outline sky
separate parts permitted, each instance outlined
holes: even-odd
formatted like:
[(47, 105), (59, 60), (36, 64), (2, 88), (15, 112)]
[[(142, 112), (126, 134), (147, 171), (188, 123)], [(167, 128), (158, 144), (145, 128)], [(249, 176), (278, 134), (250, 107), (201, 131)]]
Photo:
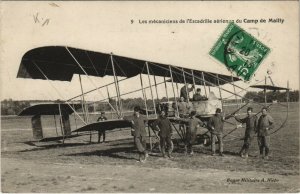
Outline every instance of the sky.
[[(17, 100), (30, 100), (37, 99), (52, 100), (59, 99), (66, 100), (81, 93), (78, 75), (74, 76), (72, 82), (51, 81), (16, 78), (22, 56), (28, 51), (37, 47), (50, 46), (66, 46), (108, 53), (157, 62), (230, 75), (229, 71), (220, 63), (208, 55), (210, 50), (228, 24), (224, 23), (149, 24), (149, 20), (178, 20), (182, 19), (186, 21), (190, 19), (199, 20), (203, 19), (218, 20), (242, 20), (237, 24), (246, 31), (271, 48), (271, 52), (261, 64), (255, 75), (249, 83), (239, 82), (235, 84), (246, 88), (258, 81), (262, 81), (269, 71), (273, 81), (277, 85), (286, 87), (289, 79), (289, 87), (294, 90), (299, 90), (299, 10), (297, 1), (276, 1), (272, 2), (252, 1), (235, 1), (231, 2), (217, 1), (198, 2), (194, 1), (188, 2), (125, 2), (97, 2), (93, 1), (87, 2), (63, 2), (59, 1), (49, 2), (39, 2), (27, 1), (15, 2), (1, 1), (0, 54), (0, 74), (1, 100), (11, 98)], [(106, 77), (102, 78), (82, 76), (84, 91), (113, 82), (113, 77)], [(121, 93), (137, 89), (141, 86), (138, 78), (133, 78), (120, 83)], [(86, 95), (87, 100), (100, 100), (107, 97), (106, 89)], [(166, 96), (166, 92), (162, 84), (158, 89), (159, 97)], [(107, 88), (111, 96), (117, 94), (113, 85)], [(124, 97), (141, 97), (141, 91)], [(266, 19), (267, 23), (254, 23), (254, 20)], [(148, 78), (144, 75), (143, 80), (145, 85), (149, 85)], [(167, 91), (169, 96), (173, 94), (169, 83)], [(270, 18), (284, 23), (274, 23), (268, 22)], [(232, 86), (228, 85), (223, 87), (234, 91)], [(147, 96), (151, 96), (150, 90), (146, 90)], [(153, 85), (153, 77), (150, 81)], [(217, 88), (211, 90), (217, 92)], [(159, 77), (158, 82), (163, 80)]]

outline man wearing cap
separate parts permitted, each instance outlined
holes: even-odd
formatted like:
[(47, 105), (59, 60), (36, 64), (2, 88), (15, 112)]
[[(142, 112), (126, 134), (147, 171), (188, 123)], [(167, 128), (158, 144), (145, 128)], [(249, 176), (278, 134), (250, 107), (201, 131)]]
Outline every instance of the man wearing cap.
[(256, 131), (257, 121), (257, 116), (255, 115), (253, 115), (253, 109), (252, 107), (248, 107), (247, 110), (247, 115), (246, 117), (241, 119), (236, 117), (236, 115), (234, 115), (234, 117), (238, 122), (247, 124), (246, 125), (246, 127), (244, 139), (244, 143), (240, 152), (239, 153), (240, 156), (244, 158), (247, 158), (248, 156), (248, 152), (252, 141)]
[(186, 155), (188, 153), (191, 155), (193, 155), (193, 149), (192, 147), (196, 139), (197, 133), (197, 129), (200, 125), (201, 127), (205, 126), (203, 122), (200, 119), (196, 118), (196, 111), (192, 111), (190, 114), (190, 118), (188, 120), (188, 124), (186, 132), (186, 138), (185, 151)]
[(145, 128), (145, 122), (147, 122), (147, 118), (144, 116), (140, 114), (140, 107), (136, 106), (135, 108), (134, 106), (134, 113), (132, 116), (128, 116), (124, 117), (124, 119), (130, 121), (132, 124), (132, 131), (134, 135), (134, 141), (135, 145), (138, 150), (139, 154), (139, 161), (141, 162), (145, 162), (147, 157), (148, 157), (148, 154), (146, 150), (146, 136), (147, 134)]
[[(98, 143), (100, 143), (100, 139), (103, 134), (103, 143), (105, 143), (105, 136), (106, 138), (105, 130), (98, 130)], [(97, 120), (97, 122), (102, 121), (108, 120), (107, 119), (105, 116), (105, 112), (101, 112), (100, 116)]]
[(217, 108), (216, 111), (215, 115), (210, 118), (208, 123), (208, 127), (211, 133), (211, 137), (212, 145), (211, 150), (212, 148), (212, 155), (215, 156), (215, 147), (216, 139), (218, 139), (219, 145), (219, 151), (220, 156), (224, 156), (223, 153), (223, 131), (224, 121), (232, 116), (230, 115), (226, 117), (225, 117), (220, 113), (222, 112), (220, 108)]
[[(262, 109), (262, 114), (258, 120), (257, 130), (258, 136), (258, 143), (260, 151), (260, 156), (265, 159), (268, 159), (269, 150), (270, 142), (270, 138), (269, 131), (273, 128), (274, 122), (273, 118), (268, 114), (267, 109), (268, 108), (264, 107)], [(265, 154), (264, 156), (264, 152), (265, 150)]]
[(208, 100), (206, 97), (201, 95), (201, 89), (199, 88), (197, 88), (196, 92), (193, 96), (193, 101), (203, 101)]
[(171, 138), (172, 134), (172, 126), (170, 121), (166, 116), (166, 115), (165, 111), (161, 111), (160, 114), (159, 118), (152, 123), (151, 126), (152, 126), (154, 130), (159, 131), (160, 143), (162, 155), (165, 159), (166, 156), (165, 153), (165, 149), (167, 146), (167, 156), (170, 158), (172, 158), (171, 154), (172, 150), (172, 142)]

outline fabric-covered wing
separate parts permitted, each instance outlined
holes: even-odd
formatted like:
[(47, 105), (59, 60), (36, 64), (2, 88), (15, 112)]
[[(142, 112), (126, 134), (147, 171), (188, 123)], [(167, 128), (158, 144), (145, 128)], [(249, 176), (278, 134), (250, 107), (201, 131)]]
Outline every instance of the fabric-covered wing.
[(106, 121), (102, 121), (94, 123), (89, 124), (73, 131), (71, 132), (77, 132), (94, 131), (112, 130), (118, 128), (128, 128), (132, 126), (131, 122), (130, 122), (126, 120), (110, 120)]
[[(24, 116), (43, 115), (58, 115), (60, 114), (59, 109), (60, 109), (62, 114), (66, 114), (70, 115), (71, 114), (76, 110), (81, 108), (81, 105), (79, 104), (73, 104), (67, 105), (69, 104), (60, 103), (62, 104), (42, 104), (34, 105), (30, 107), (24, 109), (17, 115), (20, 116)], [(71, 105), (72, 107), (72, 108), (70, 107)]]
[(262, 89), (271, 90), (290, 90), (287, 88), (281, 87), (269, 85), (253, 85), (249, 87)]
[[(58, 46), (49, 46), (47, 47), (42, 47), (33, 49), (29, 51), (23, 56), (17, 76), (19, 78), (44, 79), (66, 81), (71, 81), (74, 74), (86, 74), (88, 75), (102, 77), (106, 75), (113, 76), (113, 65), (115, 69), (116, 76), (131, 77), (141, 74), (147, 74), (146, 61), (142, 60), (104, 53), (91, 51), (68, 47)], [(192, 70), (190, 69), (147, 61), (150, 75), (170, 77), (170, 68), (171, 68), (174, 81), (180, 83), (184, 83), (184, 76), (187, 83), (193, 83), (192, 74)], [(194, 70), (193, 72), (195, 79), (196, 85), (203, 85), (202, 76), (202, 72), (204, 75), (204, 79), (209, 82), (215, 85), (221, 85), (232, 81), (232, 80), (231, 76), (202, 71)], [(238, 81), (238, 78), (234, 77), (233, 81)], [(217, 75), (220, 78), (218, 83)], [(186, 72), (183, 77), (183, 71)]]

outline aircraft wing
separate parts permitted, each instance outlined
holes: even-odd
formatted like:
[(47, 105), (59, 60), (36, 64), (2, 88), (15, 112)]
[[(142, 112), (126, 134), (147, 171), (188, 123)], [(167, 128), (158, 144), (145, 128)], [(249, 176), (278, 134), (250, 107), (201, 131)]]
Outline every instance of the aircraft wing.
[(130, 121), (118, 119), (119, 120), (112, 120), (102, 121), (94, 123), (89, 124), (77, 129), (71, 132), (78, 132), (95, 131), (112, 130), (116, 128), (129, 128), (133, 125), (132, 124)]
[(287, 88), (281, 87), (270, 85), (253, 85), (249, 87), (262, 89), (269, 90), (290, 90)]
[[(49, 104), (39, 104), (28, 107), (22, 110), (18, 115), (19, 116), (25, 116), (44, 115), (58, 115), (60, 114), (59, 110), (61, 110), (61, 113), (70, 115), (71, 114), (76, 110), (81, 108), (81, 104), (75, 104), (57, 103), (53, 103)], [(72, 108), (70, 107), (71, 105), (72, 107)]]
[[(108, 75), (113, 76), (113, 64), (114, 64), (116, 76), (126, 77), (128, 78), (133, 77), (139, 74), (148, 74), (146, 63), (147, 62), (149, 69), (149, 74), (157, 76), (171, 77), (170, 70), (171, 69), (173, 77), (173, 81), (179, 83), (184, 83), (184, 78), (188, 84), (194, 82), (192, 75), (193, 73), (196, 85), (203, 85), (202, 76), (204, 77), (207, 82), (206, 85), (211, 85), (208, 83), (212, 83), (215, 85), (221, 85), (229, 82), (241, 80), (239, 78), (205, 71), (194, 70), (187, 68), (154, 62), (137, 59), (105, 53), (91, 51), (69, 47), (59, 46), (46, 46), (29, 50), (22, 58), (17, 77), (22, 78), (68, 81), (72, 81), (73, 74), (85, 74), (93, 76), (102, 77)], [(183, 77), (183, 70), (185, 74)]]

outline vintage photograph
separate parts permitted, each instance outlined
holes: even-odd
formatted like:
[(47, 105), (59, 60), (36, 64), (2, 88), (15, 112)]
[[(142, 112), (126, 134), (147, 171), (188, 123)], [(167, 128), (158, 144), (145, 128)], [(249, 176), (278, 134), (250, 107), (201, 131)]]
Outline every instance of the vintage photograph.
[(1, 1), (0, 6), (0, 84), (1, 110), (1, 193), (7, 193), (296, 193), (300, 192), (299, 159), (299, 1), (141, 1)]

